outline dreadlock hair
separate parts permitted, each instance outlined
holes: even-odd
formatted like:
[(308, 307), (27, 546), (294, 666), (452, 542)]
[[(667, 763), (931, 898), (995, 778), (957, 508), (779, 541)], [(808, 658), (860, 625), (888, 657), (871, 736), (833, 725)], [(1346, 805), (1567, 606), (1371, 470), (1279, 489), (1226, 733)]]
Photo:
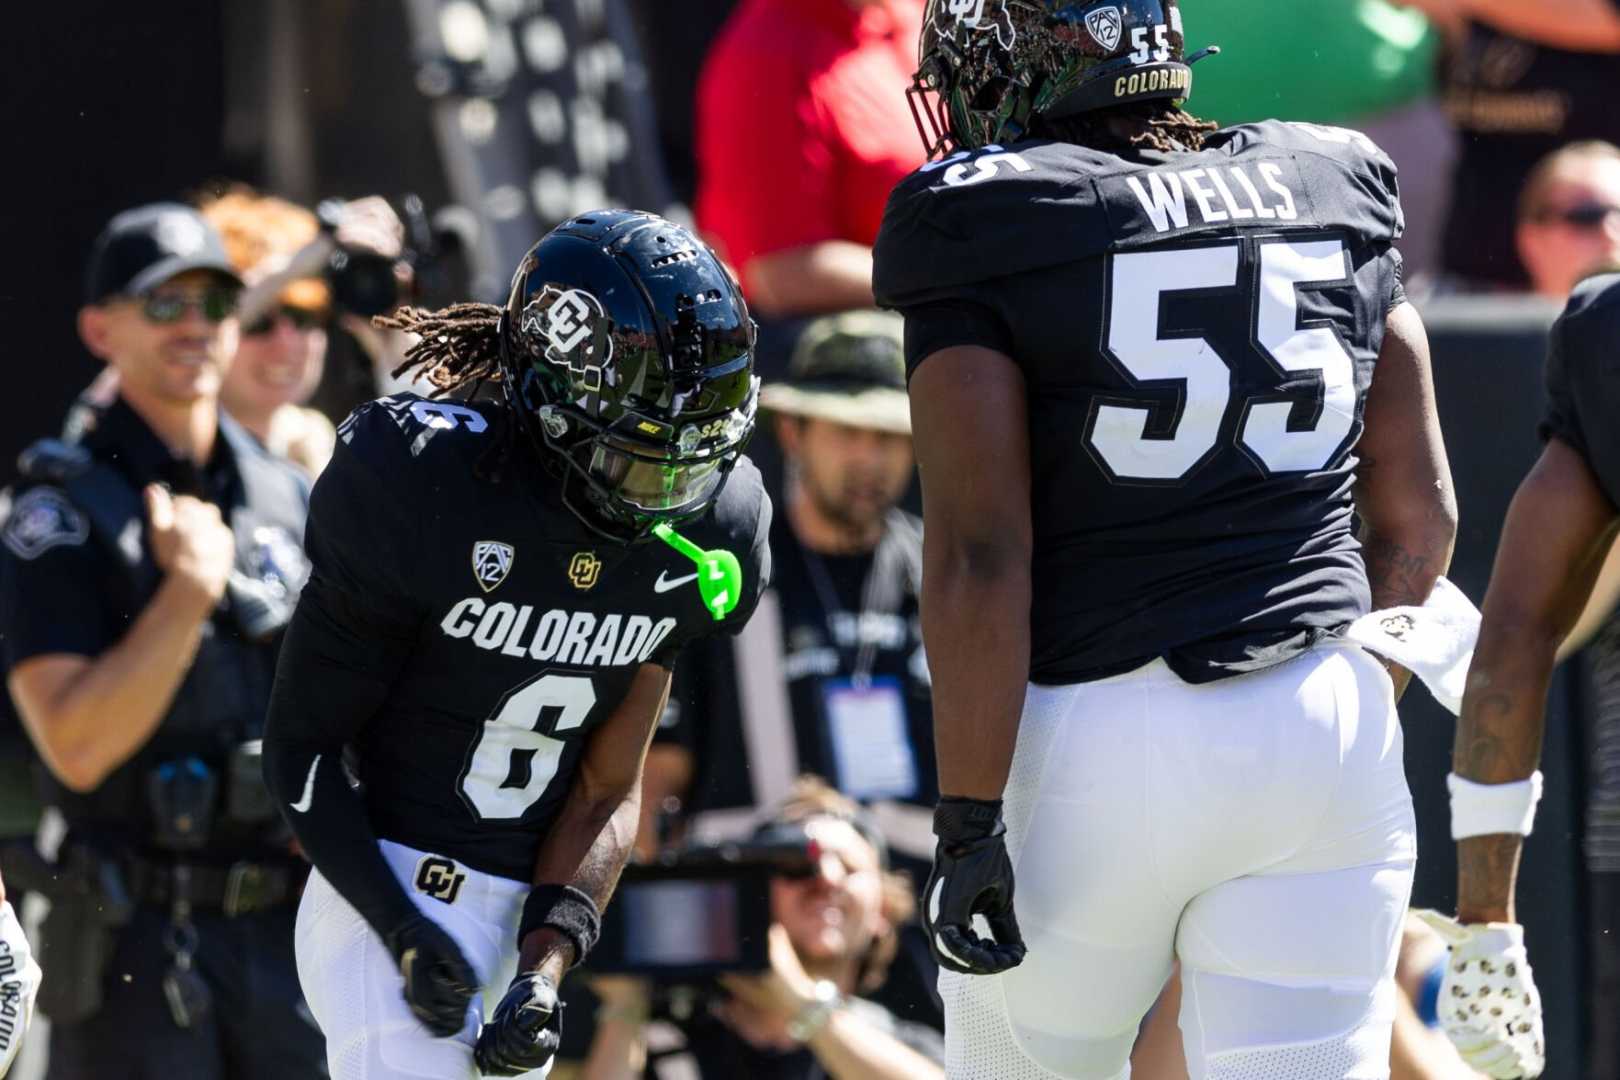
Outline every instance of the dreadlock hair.
[[(433, 311), (406, 306), (391, 314), (373, 317), (372, 322), (377, 328), (402, 331), (419, 337), (405, 352), (405, 360), (391, 371), (393, 378), (420, 378), (435, 388), (431, 396), (436, 399), (455, 395), (464, 399), (473, 398), (485, 384), (501, 379), (501, 346), (499, 330), (503, 308), (487, 303), (463, 302)], [(499, 484), (516, 451), (515, 425), (500, 424), (499, 432), (475, 467), (475, 475)]]
[(1201, 150), (1206, 136), (1219, 129), (1219, 124), (1194, 117), (1165, 98), (1130, 103), (1060, 118), (1036, 117), (1031, 120), (1029, 133), (1032, 137), (1052, 139), (1081, 145), (1106, 152), (1148, 149), (1166, 152)]
[(502, 308), (491, 304), (467, 302), (432, 311), (406, 306), (391, 314), (372, 318), (375, 327), (418, 335), (419, 340), (407, 348), (404, 361), (391, 372), (393, 378), (418, 377), (434, 387), (433, 397), (474, 396), (485, 384), (500, 377), (501, 348), (499, 330)]

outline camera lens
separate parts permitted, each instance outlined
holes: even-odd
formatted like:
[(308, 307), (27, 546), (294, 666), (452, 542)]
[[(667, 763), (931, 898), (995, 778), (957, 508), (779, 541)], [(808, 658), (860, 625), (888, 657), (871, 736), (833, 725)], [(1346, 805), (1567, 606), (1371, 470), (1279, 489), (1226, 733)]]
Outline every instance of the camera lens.
[(337, 306), (354, 314), (367, 317), (392, 311), (399, 301), (399, 283), (394, 272), (394, 260), (380, 255), (339, 250), (332, 254), (326, 269), (326, 277)]

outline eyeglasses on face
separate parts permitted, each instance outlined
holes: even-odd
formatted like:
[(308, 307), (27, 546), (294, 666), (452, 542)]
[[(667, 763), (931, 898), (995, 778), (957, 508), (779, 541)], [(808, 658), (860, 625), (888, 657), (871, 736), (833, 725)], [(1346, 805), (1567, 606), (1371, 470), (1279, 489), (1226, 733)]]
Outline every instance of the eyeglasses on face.
[(1569, 207), (1544, 209), (1534, 216), (1533, 220), (1542, 224), (1558, 223), (1582, 230), (1594, 230), (1603, 226), (1610, 215), (1620, 212), (1620, 206), (1596, 202), (1584, 202)]
[(236, 312), (239, 290), (215, 288), (193, 295), (174, 292), (157, 292), (144, 297), (141, 302), (143, 315), (151, 323), (162, 325), (172, 324), (181, 320), (189, 310), (196, 310), (209, 322), (219, 324)]
[(305, 331), (318, 328), (325, 324), (326, 318), (323, 313), (289, 305), (283, 305), (269, 311), (243, 328), (243, 335), (248, 336), (260, 336), (268, 334), (273, 331), (278, 321), (285, 320), (298, 330)]

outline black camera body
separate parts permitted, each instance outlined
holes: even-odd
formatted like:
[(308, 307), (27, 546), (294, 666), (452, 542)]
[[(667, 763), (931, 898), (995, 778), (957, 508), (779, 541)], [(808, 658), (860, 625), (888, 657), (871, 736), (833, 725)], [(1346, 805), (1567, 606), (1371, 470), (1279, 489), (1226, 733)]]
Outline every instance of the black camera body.
[[(458, 208), (444, 208), (430, 217), (419, 195), (406, 194), (396, 206), (405, 229), (405, 246), (398, 258), (362, 251), (353, 251), (336, 244), (335, 237), (346, 205), (342, 199), (327, 199), (316, 205), (316, 217), (324, 233), (334, 237), (334, 247), (321, 273), (331, 291), (335, 308), (366, 318), (384, 314), (419, 296), (425, 289), (436, 292), (444, 273), (444, 260), (464, 253), (468, 238), (464, 234), (466, 213)], [(402, 281), (400, 265), (409, 268)]]
[(768, 969), (768, 932), (771, 924), (770, 883), (773, 877), (803, 877), (817, 872), (819, 854), (814, 841), (795, 829), (787, 835), (764, 837), (740, 843), (682, 848), (669, 853), (652, 863), (628, 864), (604, 916), (601, 937), (590, 953), (589, 967), (593, 973), (636, 975), (666, 986), (699, 983), (724, 972), (759, 972)]

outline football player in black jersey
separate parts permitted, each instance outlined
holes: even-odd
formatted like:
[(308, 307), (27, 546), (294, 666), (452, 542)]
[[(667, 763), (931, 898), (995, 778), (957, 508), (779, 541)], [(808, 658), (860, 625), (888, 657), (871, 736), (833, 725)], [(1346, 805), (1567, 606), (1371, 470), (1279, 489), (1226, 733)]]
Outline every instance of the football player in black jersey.
[[(1483, 618), (1457, 726), (1452, 778), (1453, 835), (1458, 837), (1458, 920), (1467, 936), (1453, 950), (1522, 947), (1514, 900), (1523, 835), (1529, 831), (1540, 786), (1539, 762), (1548, 690), (1558, 648), (1580, 615), (1620, 525), (1620, 382), (1613, 361), (1620, 344), (1620, 272), (1590, 277), (1577, 286), (1551, 333), (1546, 374), (1548, 406), (1543, 426), (1544, 452), (1518, 489), (1508, 511), (1483, 607)], [(1525, 992), (1500, 997), (1516, 1021), (1534, 1020), (1505, 1040), (1481, 1039), (1488, 1062), (1466, 1052), (1464, 1057), (1493, 1076), (1536, 1075), (1543, 1054), (1539, 1018), (1518, 1014)], [(1600, 991), (1593, 1003), (1598, 1031), (1613, 1024), (1614, 997)], [(1469, 1017), (1457, 1017), (1442, 994), (1441, 1019), (1449, 1028), (1467, 1029)], [(1458, 829), (1460, 812), (1491, 815), (1475, 828)]]
[(1414, 819), (1403, 770), (1392, 671), (1340, 635), (1369, 609), (1423, 603), (1450, 560), (1456, 516), (1420, 320), (1403, 295), (1394, 243), (1402, 228), (1393, 164), (1358, 132), (1274, 121), (1219, 130), (1180, 109), (1193, 81), (1175, 0), (930, 0), (913, 100), (933, 160), (894, 190), (875, 251), (875, 295), (906, 317), (910, 392), (925, 508), (924, 633), (935, 689), (940, 785), (935, 866), (922, 898), (946, 1002), (948, 1073), (954, 1080), (1124, 1077), (1135, 1031), (1178, 955), (1185, 978), (1180, 1023), (1193, 1078), (1286, 1076), (1300, 1080), (1387, 1075), (1396, 945), (1415, 860)]
[[(434, 313), (407, 311), (389, 324), (422, 335), (401, 372), (428, 379), (442, 394), (388, 398), (360, 407), (342, 426), (335, 456), (313, 491), (307, 541), (314, 571), (283, 646), (265, 742), (266, 777), (315, 869), (299, 910), (297, 941), (300, 980), (326, 1037), (333, 1078), (465, 1078), (548, 1070), (559, 1036), (556, 983), (587, 951), (636, 832), (640, 770), (679, 648), (699, 635), (741, 627), (768, 578), (769, 501), (742, 450), (755, 422), (754, 327), (735, 284), (710, 251), (687, 230), (649, 214), (607, 210), (569, 220), (539, 241), (517, 270), (506, 307), (466, 304)], [(480, 1035), (477, 995), (511, 970), (515, 951), (518, 974)], [(476, 396), (485, 383), (499, 384), (498, 402)]]

